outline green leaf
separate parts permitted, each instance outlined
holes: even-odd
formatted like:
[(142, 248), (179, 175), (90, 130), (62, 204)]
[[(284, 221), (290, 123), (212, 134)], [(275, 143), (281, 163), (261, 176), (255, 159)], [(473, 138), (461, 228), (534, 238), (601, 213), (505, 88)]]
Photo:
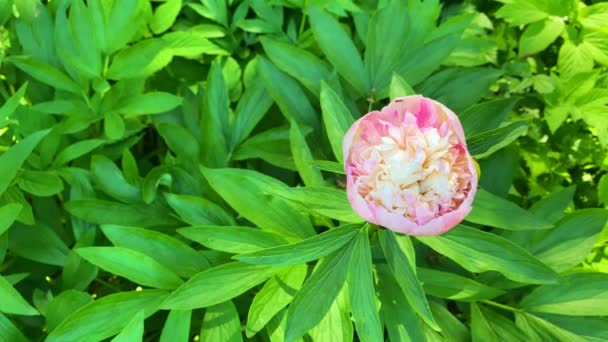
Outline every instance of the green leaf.
[(49, 332), (52, 332), (69, 314), (94, 301), (91, 295), (85, 292), (73, 290), (67, 290), (62, 292), (50, 301), (47, 307), (45, 316), (46, 320), (46, 325)]
[(600, 342), (608, 340), (608, 323), (607, 318), (578, 316), (569, 316), (549, 314), (539, 314), (536, 316), (540, 317), (558, 327), (583, 337), (588, 341)]
[(465, 219), (470, 222), (513, 231), (549, 229), (553, 227), (551, 223), (524, 209), (511, 202), (482, 189), (478, 189), (476, 196), (473, 202), (472, 210)]
[(301, 287), (307, 273), (307, 265), (295, 265), (290, 267), (270, 278), (262, 288), (255, 296), (248, 312), (246, 332), (248, 338), (250, 338), (261, 330), (265, 326), (284, 308), (291, 302), (295, 294)]
[(171, 123), (158, 123), (156, 126), (158, 132), (163, 138), (168, 147), (175, 152), (177, 156), (189, 161), (197, 161), (200, 155), (199, 144), (196, 138), (185, 128), (179, 125)]
[(125, 342), (138, 341), (143, 338), (144, 330), (144, 313), (141, 309), (137, 314), (135, 314), (129, 322), (123, 329), (120, 334), (111, 340), (111, 342)]
[(523, 25), (542, 20), (548, 17), (548, 13), (538, 6), (544, 0), (535, 0), (531, 1), (521, 0), (517, 0), (513, 1), (509, 1), (496, 12), (496, 17), (504, 19), (512, 25), (515, 26)]
[(24, 96), (27, 89), (28, 84), (26, 81), (18, 90), (18, 91), (9, 98), (4, 103), (0, 109), (0, 128), (4, 127), (7, 121), (9, 121), (9, 117), (14, 114)]
[(144, 291), (123, 292), (112, 294), (102, 298), (79, 309), (71, 314), (48, 336), (46, 341), (53, 342), (75, 342), (85, 340), (103, 340), (116, 334), (126, 325), (133, 316), (141, 310), (143, 310), (145, 316), (149, 316), (157, 311), (159, 305), (166, 297), (166, 291), (160, 290), (142, 290)]
[(583, 27), (591, 29), (598, 29), (607, 26), (608, 14), (608, 4), (599, 2), (590, 6), (580, 7), (577, 20), (582, 24)]
[(167, 30), (172, 26), (176, 19), (180, 11), (182, 4), (182, 0), (168, 0), (157, 7), (151, 20), (149, 24), (151, 31), (156, 34), (159, 34)]
[(354, 120), (350, 112), (343, 102), (341, 97), (328, 85), (322, 81), (321, 86), (320, 102), (323, 115), (323, 121), (325, 125), (326, 132), (336, 159), (341, 163), (343, 162), (343, 158), (342, 143), (346, 133), (353, 123)]
[(235, 113), (235, 117), (231, 131), (231, 149), (233, 149), (249, 136), (258, 123), (264, 116), (272, 104), (272, 99), (266, 90), (266, 89), (260, 82), (256, 82), (251, 86), (246, 89), (238, 103)]
[(192, 314), (192, 310), (171, 310), (165, 322), (160, 338), (159, 342), (179, 342), (188, 341), (190, 337), (190, 329)]
[(205, 340), (212, 341), (238, 342), (243, 340), (241, 333), (241, 326), (237, 309), (233, 302), (229, 300), (209, 307), (207, 309), (203, 320), (200, 334)]
[(592, 53), (586, 45), (584, 44), (575, 45), (572, 41), (566, 40), (561, 47), (559, 51), (557, 65), (562, 77), (567, 77), (578, 73), (591, 71), (593, 67), (593, 57)]
[(562, 272), (572, 268), (584, 261), (591, 251), (608, 219), (608, 211), (601, 209), (582, 209), (568, 215), (556, 223), (556, 227), (550, 231), (536, 244), (532, 247), (531, 251), (544, 263), (552, 268), (557, 272)]
[(576, 335), (532, 314), (521, 312), (515, 312), (516, 325), (523, 331), (526, 331), (527, 335), (526, 338), (536, 341), (561, 341), (584, 342), (589, 341), (581, 336)]
[(351, 39), (338, 22), (330, 15), (314, 6), (308, 6), (308, 12), (312, 31), (320, 48), (339, 74), (355, 88), (360, 96), (368, 94), (369, 88), (369, 81), (359, 53)]
[(104, 140), (96, 139), (91, 139), (89, 140), (85, 140), (79, 141), (67, 147), (58, 154), (52, 164), (52, 166), (57, 168), (66, 164), (73, 160), (83, 156), (94, 150), (106, 142)]
[(143, 227), (176, 226), (180, 225), (180, 222), (170, 216), (167, 210), (141, 204), (134, 204), (130, 205), (108, 201), (89, 199), (87, 200), (75, 200), (65, 203), (66, 210), (71, 214), (86, 221), (98, 224), (115, 224), (119, 225)]
[(49, 130), (44, 130), (32, 134), (23, 139), (16, 144), (12, 146), (0, 156), (0, 194), (5, 192), (23, 164), (38, 144), (49, 132)]
[(416, 88), (419, 94), (435, 99), (444, 104), (456, 113), (460, 113), (474, 104), (488, 92), (491, 85), (502, 75), (502, 71), (496, 69), (480, 67), (474, 68), (448, 68), (434, 74), (423, 82)]
[(238, 262), (234, 262), (215, 267), (202, 272), (191, 278), (185, 283), (173, 292), (162, 305), (162, 309), (181, 310), (187, 310), (208, 307), (228, 300), (240, 295), (249, 289), (259, 284), (281, 270), (280, 268), (258, 265), (254, 265)]
[(447, 306), (433, 301), (429, 301), (429, 304), (434, 317), (441, 328), (442, 329), (441, 334), (447, 341), (470, 341), (471, 339), (469, 328), (466, 326), (450, 312)]
[(352, 244), (353, 249), (348, 274), (348, 281), (349, 301), (358, 336), (361, 341), (383, 341), (383, 328), (380, 321), (376, 304), (376, 294), (372, 268), (373, 264), (368, 234), (368, 229), (361, 229)]
[(419, 241), (456, 262), (466, 269), (472, 272), (498, 271), (510, 279), (524, 283), (549, 283), (555, 281), (557, 275), (548, 267), (522, 248), (499, 236), (476, 229), (460, 225), (440, 236), (428, 237), (417, 237)]
[(599, 182), (598, 183), (598, 198), (599, 202), (608, 205), (608, 175), (605, 175), (601, 177)]
[(21, 332), (11, 321), (11, 320), (0, 312), (0, 339), (7, 341), (21, 342), (25, 342), (29, 341)]
[(137, 202), (141, 197), (141, 190), (137, 187), (129, 183), (119, 168), (108, 158), (102, 155), (94, 155), (91, 159), (91, 171), (92, 177), (99, 189), (108, 195), (120, 201), (128, 203), (131, 202)]
[(76, 249), (76, 252), (82, 257), (91, 263), (114, 274), (121, 276), (141, 285), (162, 289), (174, 289), (180, 286), (183, 282), (173, 271), (167, 268), (152, 258), (140, 252), (122, 247), (86, 247)]
[(421, 324), (416, 313), (411, 306), (406, 298), (404, 293), (395, 279), (391, 270), (386, 264), (376, 264), (375, 267), (377, 271), (379, 298), (382, 304), (380, 312), (382, 319), (387, 330), (390, 341), (424, 341), (421, 329)]
[(521, 302), (520, 305), (525, 310), (573, 316), (606, 316), (608, 313), (608, 294), (605, 290), (608, 286), (608, 275), (601, 273), (572, 273), (562, 276), (559, 283), (540, 286), (527, 295)]
[(329, 77), (330, 71), (328, 67), (319, 58), (307, 51), (290, 44), (271, 39), (263, 36), (260, 40), (265, 52), (273, 63), (280, 69), (296, 79), (315, 96), (319, 96), (321, 89), (321, 82)]
[(285, 340), (291, 341), (303, 335), (309, 330), (319, 323), (327, 313), (344, 285), (347, 276), (348, 268), (352, 253), (352, 244), (349, 245), (328, 256), (319, 263), (310, 277), (296, 294), (291, 303), (288, 310), (285, 336)]
[(565, 28), (565, 24), (561, 18), (552, 17), (532, 24), (526, 28), (520, 38), (519, 45), (519, 56), (528, 56), (544, 50), (559, 37)]
[(280, 109), (282, 114), (289, 120), (295, 120), (298, 124), (308, 126), (316, 130), (320, 126), (317, 117), (317, 112), (312, 106), (303, 90), (297, 82), (289, 76), (280, 70), (265, 58), (258, 56), (257, 68), (261, 78), (268, 92), (277, 104)]
[(470, 306), (471, 310), (471, 327), (472, 341), (478, 341), (480, 342), (486, 340), (499, 340), (497, 332), (493, 330), (491, 322), (488, 321), (481, 312), (478, 305), (472, 302)]
[(1, 235), (8, 230), (17, 218), (23, 207), (21, 204), (13, 202), (0, 207), (0, 235)]
[(424, 290), (426, 293), (436, 297), (461, 301), (479, 301), (494, 298), (502, 295), (504, 291), (483, 284), (457, 274), (419, 267), (417, 270), (418, 276), (423, 285)]
[(152, 230), (140, 228), (114, 225), (102, 225), (102, 231), (115, 246), (127, 248), (144, 254), (152, 258), (165, 267), (173, 271), (178, 275), (182, 277), (190, 277), (208, 268), (209, 264), (203, 256), (191, 247), (179, 240), (170, 236)]
[(397, 73), (393, 73), (390, 84), (389, 95), (391, 101), (399, 97), (414, 95), (416, 94), (415, 90)]
[(129, 98), (119, 104), (115, 110), (120, 113), (124, 114), (127, 118), (141, 115), (152, 114), (156, 114), (166, 112), (182, 104), (182, 98), (165, 92), (149, 92), (135, 97)]
[[(121, 50), (112, 58), (112, 62), (106, 74), (107, 78), (114, 80), (122, 80), (148, 77), (168, 64), (171, 60), (172, 56), (167, 48), (167, 44), (164, 40), (158, 39), (147, 39), (139, 42), (126, 48)], [(121, 0), (124, 1), (136, 1), (134, 0)]]
[(513, 108), (520, 98), (512, 97), (511, 98), (497, 99), (481, 103), (470, 107), (460, 114), (459, 115), (466, 137), (471, 137), (498, 128), (506, 119), (508, 114)]
[(234, 225), (234, 219), (222, 208), (216, 204), (202, 197), (195, 196), (166, 193), (164, 195), (168, 203), (183, 221), (191, 225)]
[(16, 290), (0, 275), (0, 301), (2, 302), (2, 306), (0, 307), (0, 311), (6, 313), (12, 314), (34, 316), (39, 315), (39, 312), (34, 308), (22, 297), (20, 293)]
[[(303, 214), (284, 200), (271, 195), (274, 189), (280, 189), (287, 186), (276, 179), (251, 170), (228, 169), (201, 169), (204, 175), (212, 188), (232, 207), (241, 215), (261, 228), (293, 240), (299, 240), (313, 235), (314, 231), (308, 218)], [(285, 225), (286, 221), (290, 223)]]
[(330, 230), (297, 243), (270, 248), (251, 253), (238, 255), (233, 257), (234, 259), (248, 263), (262, 265), (286, 266), (309, 262), (330, 254), (350, 242), (354, 238), (361, 226), (360, 224), (348, 224)]
[(473, 136), (468, 139), (468, 149), (471, 154), (472, 155), (477, 158), (483, 158), (510, 144), (518, 138), (526, 133), (528, 128), (528, 123), (524, 120), (515, 122), (508, 125)]
[(121, 116), (116, 112), (106, 112), (104, 116), (104, 132), (107, 137), (112, 140), (117, 140), (123, 137), (125, 133), (125, 123)]
[(354, 341), (354, 333), (353, 324), (348, 306), (347, 297), (347, 290), (345, 285), (342, 289), (321, 321), (316, 326), (309, 330), (308, 335), (314, 341), (322, 341), (326, 339), (329, 341), (344, 342), (349, 342)]
[(220, 63), (215, 61), (211, 67), (207, 81), (201, 123), (201, 134), (204, 138), (201, 142), (201, 151), (203, 164), (210, 167), (222, 167), (227, 165), (228, 159), (227, 141), (229, 141), (227, 134), (228, 132), (229, 105), (228, 92), (224, 80)]
[[(105, 16), (107, 19), (103, 36), (105, 37), (104, 51), (108, 56), (125, 46), (131, 40), (142, 23), (142, 19), (140, 15), (140, 9), (138, 0), (115, 0), (112, 5), (100, 1), (101, 5), (97, 7), (97, 16)], [(105, 13), (98, 13), (104, 7)], [(111, 5), (111, 9), (106, 7)]]
[(234, 254), (255, 252), (267, 248), (285, 244), (287, 242), (281, 236), (252, 227), (224, 226), (197, 226), (178, 229), (177, 232), (190, 240), (197, 242), (206, 247), (211, 249)]
[(295, 121), (292, 120), (290, 127), (290, 141), (291, 151), (299, 174), (304, 184), (308, 186), (323, 186), (325, 182), (320, 171), (306, 161), (313, 159), (312, 154), (303, 134)]
[(7, 61), (12, 63), (35, 79), (50, 86), (76, 94), (80, 95), (82, 92), (79, 85), (69, 77), (61, 71), (50, 65), (26, 56), (12, 56), (5, 59)]
[(299, 203), (308, 208), (322, 215), (345, 222), (354, 223), (364, 222), (358, 214), (354, 212), (344, 190), (327, 187), (298, 187), (284, 189), (277, 191), (277, 195), (292, 201)]
[(321, 170), (330, 172), (338, 174), (345, 174), (344, 167), (342, 164), (336, 162), (323, 160), (311, 160), (313, 161), (308, 161), (313, 165), (314, 165), (320, 169)]
[(429, 326), (435, 330), (440, 330), (431, 313), (425, 294), (416, 274), (414, 267), (414, 261), (411, 259), (412, 255), (408, 255), (402, 251), (394, 234), (387, 230), (379, 230), (378, 234), (381, 245), (388, 264), (396, 281), (399, 285), (412, 308)]
[[(259, 158), (273, 165), (290, 170), (296, 170), (295, 163), (291, 152), (290, 133), (290, 128), (286, 126), (280, 126), (264, 131), (253, 136), (241, 143), (234, 151), (232, 155), (232, 160), (243, 160)], [(306, 130), (309, 132), (301, 132), (306, 136), (311, 130)]]
[(54, 195), (63, 191), (64, 187), (63, 182), (59, 176), (54, 171), (32, 171), (28, 170), (21, 173), (18, 183), (20, 188), (24, 191), (37, 196), (45, 197)]
[(527, 340), (527, 336), (516, 326), (514, 322), (502, 315), (497, 313), (490, 309), (475, 303), (471, 303), (471, 328), (473, 341), (485, 341), (492, 336), (496, 336), (496, 340), (515, 341), (520, 341)]
[(30, 225), (14, 224), (8, 232), (10, 237), (9, 242), (9, 249), (15, 254), (26, 259), (49, 265), (64, 266), (69, 249), (63, 240), (59, 237), (55, 231), (46, 225), (38, 222), (36, 225)]

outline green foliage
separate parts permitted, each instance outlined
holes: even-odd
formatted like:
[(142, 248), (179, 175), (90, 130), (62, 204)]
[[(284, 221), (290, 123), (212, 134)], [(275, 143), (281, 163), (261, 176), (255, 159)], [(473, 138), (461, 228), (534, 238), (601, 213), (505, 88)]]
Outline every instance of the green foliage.
[[(605, 2), (576, 0), (421, 1), (219, 0), (81, 0), (59, 1), (17, 0), (0, 3), (0, 341), (274, 341), (608, 341), (608, 156), (608, 7)], [(444, 103), (459, 115), (471, 151), (481, 168), (480, 188), (465, 223), (440, 236), (410, 238), (364, 222), (351, 208), (345, 190), (342, 139), (355, 120), (395, 98), (419, 93)]]

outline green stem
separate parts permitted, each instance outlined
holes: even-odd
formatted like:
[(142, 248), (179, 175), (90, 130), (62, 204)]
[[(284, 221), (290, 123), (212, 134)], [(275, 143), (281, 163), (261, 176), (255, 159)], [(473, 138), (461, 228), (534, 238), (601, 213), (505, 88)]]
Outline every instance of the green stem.
[(521, 310), (510, 306), (498, 303), (493, 301), (488, 300), (484, 300), (480, 302), (482, 303), (496, 307), (507, 311), (516, 312), (521, 312)]
[(305, 0), (304, 3), (303, 10), (303, 14), (302, 19), (300, 25), (298, 36), (298, 40), (300, 40), (300, 38), (304, 30), (305, 24), (307, 17), (307, 15), (305, 11), (306, 10), (307, 2), (309, 1)]

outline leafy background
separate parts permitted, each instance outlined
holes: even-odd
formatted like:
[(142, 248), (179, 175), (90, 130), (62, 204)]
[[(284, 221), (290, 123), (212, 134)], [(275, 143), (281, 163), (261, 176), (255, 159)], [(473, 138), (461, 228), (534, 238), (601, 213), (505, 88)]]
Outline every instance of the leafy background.
[[(185, 341), (195, 339), (206, 341), (424, 341), (608, 341), (608, 212), (601, 207), (608, 205), (608, 2), (571, 0), (427, 1), (213, 0), (88, 0), (10, 0), (0, 3), (0, 93), (3, 103), (0, 115), (0, 341)], [(480, 188), (472, 212), (463, 224), (440, 237), (410, 238), (361, 222), (345, 198), (340, 139), (353, 120), (399, 96), (419, 93), (445, 103), (461, 116), (470, 149), (481, 167)]]

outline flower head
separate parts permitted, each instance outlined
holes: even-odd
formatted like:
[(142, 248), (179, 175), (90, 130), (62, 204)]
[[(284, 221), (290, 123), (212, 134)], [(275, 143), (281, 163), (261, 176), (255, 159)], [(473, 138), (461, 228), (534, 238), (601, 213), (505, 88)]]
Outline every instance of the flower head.
[(478, 178), (474, 162), (467, 149), (463, 129), (457, 116), (449, 109), (436, 101), (417, 95), (395, 99), (380, 111), (370, 112), (354, 123), (345, 136), (343, 144), (348, 198), (354, 210), (367, 221), (408, 235), (434, 235), (443, 233), (461, 222), (469, 212), (476, 191)]

